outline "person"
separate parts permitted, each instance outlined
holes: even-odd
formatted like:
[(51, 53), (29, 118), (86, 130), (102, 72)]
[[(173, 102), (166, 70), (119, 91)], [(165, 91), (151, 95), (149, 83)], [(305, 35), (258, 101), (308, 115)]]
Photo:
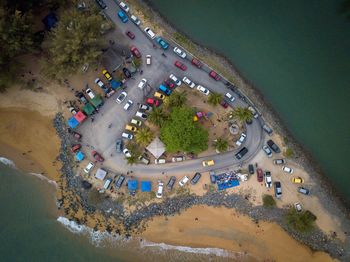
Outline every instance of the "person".
[(162, 53), (162, 56), (166, 57), (165, 53)]

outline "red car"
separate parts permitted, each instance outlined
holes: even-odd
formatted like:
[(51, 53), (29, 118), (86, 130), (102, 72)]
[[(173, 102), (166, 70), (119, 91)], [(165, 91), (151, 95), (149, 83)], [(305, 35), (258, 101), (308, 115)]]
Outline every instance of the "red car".
[(71, 151), (74, 153), (78, 151), (81, 147), (81, 145), (79, 144), (75, 144), (71, 147)]
[(93, 152), (91, 153), (93, 158), (97, 161), (102, 162), (104, 161), (104, 159), (98, 152), (94, 151), (91, 151)]
[(263, 172), (261, 168), (258, 168), (256, 169), (257, 173), (257, 178), (258, 182), (263, 182)]
[(134, 39), (135, 37), (135, 35), (130, 31), (126, 31), (126, 35), (131, 39)]
[(192, 64), (199, 68), (203, 67), (202, 66), (202, 63), (197, 59), (193, 58), (192, 60)]
[(180, 69), (184, 71), (188, 70), (187, 69), (187, 67), (179, 61), (175, 61), (174, 65)]
[(167, 86), (172, 89), (173, 87), (174, 89), (175, 85), (170, 79), (167, 79), (164, 81)]
[(226, 107), (227, 109), (229, 105), (228, 104), (223, 98), (220, 103), (220, 105), (226, 109)]
[(135, 57), (140, 58), (141, 58), (141, 54), (137, 48), (135, 46), (131, 46), (131, 49), (130, 47), (131, 52)]
[(209, 74), (209, 76), (216, 80), (217, 81), (218, 81), (222, 78), (214, 71), (211, 71)]
[(161, 103), (157, 100), (152, 98), (148, 98), (146, 101), (147, 104), (153, 107), (153, 106), (158, 107), (160, 104)]

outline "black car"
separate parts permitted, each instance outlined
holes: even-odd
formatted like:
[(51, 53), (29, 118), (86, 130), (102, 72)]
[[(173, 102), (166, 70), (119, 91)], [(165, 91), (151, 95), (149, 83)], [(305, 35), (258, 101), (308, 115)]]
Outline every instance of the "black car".
[(271, 149), (272, 150), (276, 153), (280, 153), (281, 152), (279, 147), (272, 141), (274, 140), (269, 140), (268, 139), (267, 144)]
[(106, 9), (107, 7), (103, 0), (96, 0), (96, 2), (100, 7), (102, 9)]
[(88, 102), (85, 96), (82, 92), (76, 92), (75, 95), (78, 99), (79, 97), (79, 99), (83, 104), (87, 104)]
[(244, 158), (244, 156), (248, 151), (249, 150), (245, 147), (243, 147), (239, 152), (235, 154), (236, 159), (240, 160), (243, 156)]
[(253, 164), (249, 164), (248, 167), (249, 174), (251, 174), (251, 175), (255, 173), (254, 167)]
[(131, 78), (131, 76), (132, 76), (130, 71), (126, 68), (124, 68), (122, 69), (124, 74), (126, 78)]
[(176, 177), (174, 176), (172, 176), (169, 180), (167, 184), (167, 188), (168, 190), (172, 190), (173, 187), (176, 181)]
[(120, 175), (116, 181), (115, 184), (116, 189), (120, 189), (125, 179), (125, 176), (124, 175)]
[(216, 173), (214, 171), (210, 171), (209, 173), (210, 177), (210, 180), (212, 184), (215, 184), (216, 182)]
[(275, 194), (276, 198), (281, 198), (282, 194), (281, 183), (279, 181), (275, 181), (277, 182), (274, 182), (274, 186)]
[(201, 176), (201, 175), (198, 171), (197, 174), (196, 172), (194, 176), (191, 180), (190, 182), (193, 186), (194, 185), (200, 180)]
[(306, 188), (302, 187), (298, 187), (298, 192), (305, 195), (310, 195), (310, 190)]
[(121, 153), (123, 150), (123, 140), (122, 139), (118, 139), (116, 142), (116, 149), (117, 153)]

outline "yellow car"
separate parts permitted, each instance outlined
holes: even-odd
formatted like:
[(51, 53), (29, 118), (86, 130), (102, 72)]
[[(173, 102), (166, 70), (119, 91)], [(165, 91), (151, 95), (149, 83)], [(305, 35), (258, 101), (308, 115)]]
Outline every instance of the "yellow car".
[(297, 184), (304, 183), (304, 180), (300, 177), (293, 177), (292, 180), (292, 182)]
[(130, 131), (135, 132), (137, 131), (137, 128), (133, 126), (129, 125), (127, 125), (126, 124), (125, 129)]
[(158, 92), (155, 92), (154, 95), (154, 97), (159, 98), (163, 100), (165, 99), (165, 95), (162, 94)]
[(215, 165), (215, 164), (214, 160), (206, 160), (208, 161), (203, 161), (202, 164), (204, 167), (209, 166), (211, 166)]
[(102, 72), (104, 76), (105, 76), (108, 81), (111, 81), (112, 80), (112, 76), (110, 74), (107, 70), (103, 70)]

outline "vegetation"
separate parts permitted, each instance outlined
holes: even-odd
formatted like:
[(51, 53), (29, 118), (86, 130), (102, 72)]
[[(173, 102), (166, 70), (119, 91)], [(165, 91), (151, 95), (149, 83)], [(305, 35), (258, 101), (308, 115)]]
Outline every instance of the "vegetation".
[(153, 109), (148, 116), (148, 119), (149, 121), (157, 126), (162, 127), (162, 126), (167, 119), (168, 118), (168, 114), (166, 113), (162, 107), (156, 107), (158, 108), (153, 108)]
[(208, 134), (207, 130), (203, 129), (199, 124), (193, 121), (194, 112), (192, 108), (186, 107), (174, 107), (168, 119), (164, 124), (161, 129), (161, 139), (164, 143), (168, 152), (178, 152), (176, 151), (192, 152), (196, 154), (205, 150), (208, 148)]
[(289, 158), (293, 157), (294, 153), (292, 149), (291, 148), (287, 148), (285, 152), (284, 153), (285, 156)]
[(209, 95), (208, 99), (208, 103), (214, 106), (218, 105), (221, 102), (222, 98), (222, 94), (214, 92), (211, 92)]
[(229, 113), (229, 118), (231, 118), (235, 119), (240, 122), (243, 123), (247, 121), (251, 121), (253, 119), (253, 115), (251, 111), (247, 108), (244, 108), (238, 107), (234, 109)]
[(288, 225), (295, 230), (302, 233), (311, 231), (314, 227), (314, 222), (317, 218), (314, 214), (307, 210), (306, 211), (298, 212), (293, 208), (287, 213), (287, 214), (285, 218)]
[(129, 142), (126, 146), (126, 147), (129, 151), (131, 155), (131, 157), (125, 157), (126, 160), (128, 165), (132, 165), (138, 162), (138, 156), (141, 154), (140, 149), (136, 143), (134, 142)]
[(148, 127), (144, 127), (140, 129), (139, 128), (135, 135), (136, 141), (139, 145), (146, 146), (152, 141), (154, 137), (154, 134)]
[(265, 194), (265, 196), (264, 194), (262, 198), (263, 202), (263, 206), (266, 207), (274, 207), (276, 206), (276, 202), (274, 198), (270, 195)]
[(187, 96), (186, 91), (183, 91), (179, 92), (173, 92), (171, 96), (169, 96), (168, 106), (171, 107), (179, 107), (183, 106), (186, 102), (187, 99), (186, 94)]
[(224, 138), (219, 138), (215, 140), (213, 145), (217, 151), (222, 152), (223, 152), (227, 151), (228, 147), (228, 140)]

